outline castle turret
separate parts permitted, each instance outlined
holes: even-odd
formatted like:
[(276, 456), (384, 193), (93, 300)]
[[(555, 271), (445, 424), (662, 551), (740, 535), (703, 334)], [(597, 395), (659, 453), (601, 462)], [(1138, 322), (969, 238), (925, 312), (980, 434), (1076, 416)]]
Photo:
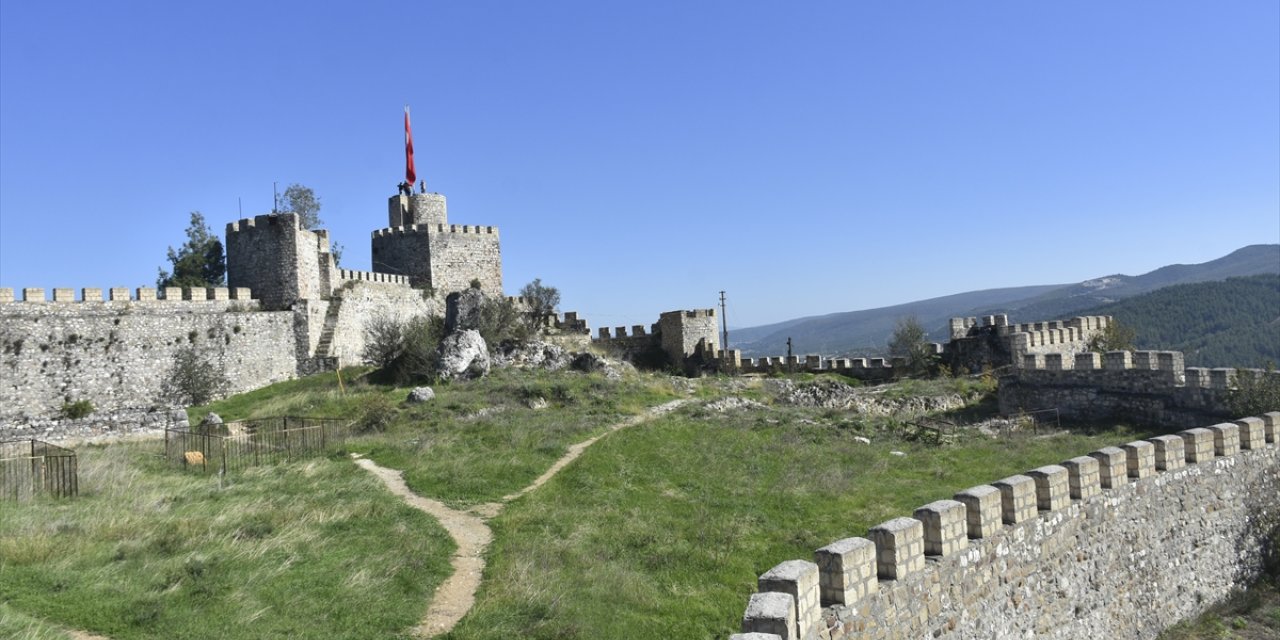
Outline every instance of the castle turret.
[(493, 295), (502, 295), (501, 258), (498, 229), (492, 226), (448, 224), (446, 197), (437, 193), (418, 193), (407, 195), (402, 193), (389, 199), (389, 227), (372, 233), (373, 271), (408, 276), (414, 287), (429, 288), (442, 295), (467, 288), (477, 281), (482, 290)]
[(229, 287), (248, 287), (266, 309), (286, 309), (299, 299), (316, 299), (328, 297), (335, 279), (328, 232), (324, 230), (313, 231), (302, 228), (299, 216), (291, 213), (258, 216), (229, 223), (226, 229), (227, 276)]

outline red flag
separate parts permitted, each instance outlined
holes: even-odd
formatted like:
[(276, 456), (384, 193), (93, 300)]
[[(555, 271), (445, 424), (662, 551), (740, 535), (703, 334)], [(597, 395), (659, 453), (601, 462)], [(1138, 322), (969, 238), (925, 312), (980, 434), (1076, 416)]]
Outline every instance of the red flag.
[(416, 181), (416, 174), (414, 164), (412, 135), (411, 137), (409, 108), (406, 105), (404, 122), (405, 132), (406, 174), (406, 181), (411, 189)]

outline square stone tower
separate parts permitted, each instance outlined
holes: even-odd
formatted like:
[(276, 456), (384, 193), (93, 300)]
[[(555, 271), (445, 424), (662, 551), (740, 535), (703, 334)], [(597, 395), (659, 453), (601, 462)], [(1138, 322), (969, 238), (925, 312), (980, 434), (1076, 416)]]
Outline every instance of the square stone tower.
[(502, 271), (498, 229), (493, 226), (448, 224), (446, 198), (439, 193), (419, 193), (410, 195), (401, 194), (390, 198), (388, 212), (389, 227), (372, 233), (373, 271), (409, 276), (413, 287), (428, 288), (441, 295), (465, 289), (478, 282), (482, 291), (492, 295), (502, 295)]

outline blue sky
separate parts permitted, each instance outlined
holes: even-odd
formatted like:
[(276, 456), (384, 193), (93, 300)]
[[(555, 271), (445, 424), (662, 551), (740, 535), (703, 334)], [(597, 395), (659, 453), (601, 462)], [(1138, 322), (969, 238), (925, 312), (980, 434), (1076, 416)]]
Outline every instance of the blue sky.
[(1063, 282), (1213, 259), (1247, 244), (1280, 242), (1280, 2), (1228, 2), (916, 3), (574, 2), (154, 3), (0, 3), (0, 283), (4, 286), (150, 286), (169, 246), (181, 243), (190, 210), (200, 210), (219, 234), (231, 219), (270, 211), (272, 182), (310, 185), (322, 197), (325, 224), (346, 248), (344, 267), (369, 269), (369, 232), (386, 225), (386, 200), (403, 174), (401, 112), (412, 105), (418, 175), (449, 198), (451, 222), (500, 225), (508, 293), (537, 276), (562, 290), (565, 309), (578, 310), (596, 327), (653, 322), (663, 310), (714, 306), (719, 289), (728, 290), (731, 325), (748, 326), (815, 314), (876, 307), (974, 289)]

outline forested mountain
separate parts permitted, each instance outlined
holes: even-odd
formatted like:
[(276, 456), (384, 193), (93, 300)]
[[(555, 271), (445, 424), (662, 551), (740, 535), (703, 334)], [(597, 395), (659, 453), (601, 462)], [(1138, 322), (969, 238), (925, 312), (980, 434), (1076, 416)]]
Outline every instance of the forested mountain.
[(1184, 351), (1187, 366), (1214, 367), (1264, 367), (1267, 363), (1280, 364), (1280, 275), (1258, 275), (1215, 282), (1175, 285), (1082, 312), (1078, 315), (1110, 315), (1136, 331), (1136, 344), (1139, 348)]
[[(944, 342), (949, 339), (948, 318), (957, 316), (974, 317), (1008, 313), (1012, 322), (1031, 322), (1064, 319), (1087, 314), (1087, 310), (1173, 285), (1206, 281), (1221, 281), (1231, 277), (1263, 274), (1280, 275), (1280, 244), (1247, 246), (1212, 261), (1189, 265), (1169, 265), (1138, 276), (1110, 275), (1073, 284), (1043, 285), (974, 291), (887, 307), (795, 319), (764, 326), (730, 329), (731, 345), (749, 357), (785, 354), (788, 336), (793, 339), (795, 353), (820, 353), (828, 355), (872, 355), (883, 350), (898, 318), (913, 315), (930, 331), (929, 340)], [(1220, 347), (1206, 345), (1210, 354)]]

